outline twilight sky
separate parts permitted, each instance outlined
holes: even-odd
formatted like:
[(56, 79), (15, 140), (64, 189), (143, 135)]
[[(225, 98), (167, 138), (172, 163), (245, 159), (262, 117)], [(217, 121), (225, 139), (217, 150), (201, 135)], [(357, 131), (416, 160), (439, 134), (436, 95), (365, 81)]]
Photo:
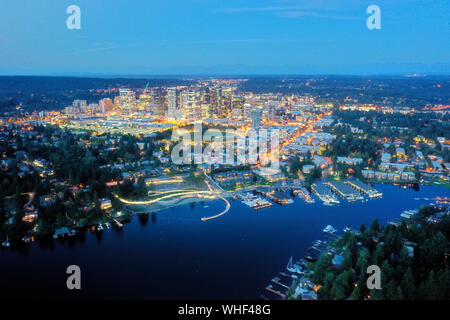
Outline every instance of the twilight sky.
[[(356, 74), (401, 73), (433, 73), (450, 74), (450, 28), (449, 24), (450, 2), (446, 0), (421, 1), (413, 0), (242, 0), (108, 0), (2, 0), (0, 14), (0, 75), (25, 74), (46, 75), (64, 74), (123, 75), (178, 74), (306, 74), (329, 73)], [(81, 30), (68, 30), (66, 26), (66, 8), (73, 3), (81, 8)], [(366, 26), (366, 8), (373, 3), (381, 8), (381, 30), (368, 30)]]

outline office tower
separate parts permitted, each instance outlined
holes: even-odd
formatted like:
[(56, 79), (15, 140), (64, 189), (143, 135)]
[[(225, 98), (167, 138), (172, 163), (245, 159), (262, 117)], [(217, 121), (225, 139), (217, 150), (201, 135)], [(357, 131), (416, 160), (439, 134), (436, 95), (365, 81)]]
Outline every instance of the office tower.
[(112, 99), (108, 98), (104, 98), (99, 101), (99, 106), (101, 114), (102, 113), (108, 113), (112, 111), (113, 109), (113, 104)]
[(135, 111), (136, 109), (136, 97), (135, 92), (129, 89), (121, 89), (119, 90), (120, 94), (120, 102), (122, 113), (130, 113)]
[(228, 117), (230, 117), (232, 109), (233, 89), (231, 88), (226, 88), (222, 90), (222, 101), (220, 106), (219, 111), (221, 114), (221, 116)]
[(77, 99), (73, 101), (73, 106), (77, 112), (87, 112), (87, 101), (85, 100), (81, 100)]
[(202, 121), (204, 119), (210, 118), (212, 115), (212, 109), (211, 104), (203, 103), (200, 108), (201, 110), (201, 117)]
[(253, 110), (251, 113), (252, 128), (258, 131), (260, 129), (260, 125), (261, 121), (262, 111), (258, 109), (257, 110)]
[(138, 109), (140, 111), (147, 111), (148, 109), (152, 103), (152, 97), (150, 94), (144, 93), (139, 96)]
[(181, 117), (182, 119), (182, 114), (179, 107), (179, 93), (176, 87), (171, 87), (167, 89), (167, 97), (168, 111), (167, 116), (168, 114), (168, 119), (173, 120), (180, 120)]
[(151, 89), (152, 103), (153, 107), (156, 108), (152, 111), (156, 114), (160, 116), (165, 116), (167, 113), (167, 105), (165, 102), (165, 97), (163, 91), (160, 87), (156, 87)]
[(232, 113), (234, 117), (235, 120), (242, 120), (244, 116), (244, 108), (245, 98), (241, 96), (233, 96), (232, 99)]
[(204, 104), (210, 104), (211, 102), (211, 89), (208, 87), (203, 87), (201, 91), (201, 102)]
[(119, 111), (121, 110), (120, 97), (121, 96), (115, 96), (114, 99), (114, 109), (115, 111)]
[[(199, 107), (199, 105), (196, 100), (196, 92), (193, 90), (189, 90), (187, 91), (182, 93), (181, 101), (183, 113), (184, 113), (184, 117), (189, 120), (196, 120), (201, 117), (201, 110)], [(200, 112), (200, 116), (199, 118), (199, 114)]]

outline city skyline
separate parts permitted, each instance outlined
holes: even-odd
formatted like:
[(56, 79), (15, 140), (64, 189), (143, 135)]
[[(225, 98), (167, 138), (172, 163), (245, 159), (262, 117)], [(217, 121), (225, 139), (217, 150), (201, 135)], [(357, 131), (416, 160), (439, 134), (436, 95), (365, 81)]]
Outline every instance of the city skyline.
[(318, 300), (319, 304), (337, 300), (350, 307), (351, 300), (450, 300), (450, 38), (448, 1), (398, 0), (176, 0), (168, 1), (146, 0), (17, 0), (4, 2), (0, 14), (0, 258), (1, 298), (27, 304), (29, 300), (50, 300), (53, 306), (60, 300), (144, 300), (156, 305), (145, 310), (184, 318), (280, 318), (277, 301), (298, 300), (298, 304), (286, 303), (280, 308), (298, 317), (309, 300)]

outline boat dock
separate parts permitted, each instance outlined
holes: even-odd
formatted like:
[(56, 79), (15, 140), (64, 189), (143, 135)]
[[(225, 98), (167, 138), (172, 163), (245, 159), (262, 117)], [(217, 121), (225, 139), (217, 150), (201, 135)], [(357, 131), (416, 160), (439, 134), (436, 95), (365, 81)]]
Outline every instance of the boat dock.
[(316, 182), (318, 183), (314, 183), (311, 187), (312, 191), (315, 193), (320, 200), (326, 203), (340, 203), (340, 202), (333, 193), (330, 187), (322, 182)]
[(296, 195), (297, 195), (303, 199), (306, 203), (314, 203), (315, 201), (311, 196), (309, 192), (306, 188), (302, 187), (303, 188), (295, 189), (293, 190), (293, 194)]
[(240, 195), (241, 201), (246, 205), (253, 209), (257, 210), (269, 207), (273, 206), (272, 205), (272, 203), (261, 197), (256, 196), (250, 193), (247, 193), (243, 195)]
[(277, 290), (273, 289), (273, 287), (274, 286), (270, 285), (266, 287), (266, 290), (275, 294), (279, 296), (284, 299), (286, 298), (286, 294), (284, 294)]
[(352, 179), (354, 180), (345, 181), (344, 183), (348, 184), (350, 186), (360, 192), (368, 196), (369, 198), (382, 197), (382, 193), (357, 179)]
[(287, 195), (279, 191), (277, 191), (273, 193), (268, 195), (269, 199), (272, 201), (281, 205), (285, 205), (288, 204), (293, 203), (293, 200)]
[(347, 184), (342, 181), (329, 181), (324, 183), (329, 186), (330, 186), (333, 191), (340, 196), (345, 199), (349, 201), (353, 201), (362, 200), (364, 199), (359, 192), (355, 191), (355, 189), (351, 187)]
[(290, 286), (284, 285), (286, 284), (281, 283), (281, 279), (278, 277), (276, 277), (271, 280), (271, 281), (276, 284), (282, 287), (283, 287), (288, 290), (290, 289)]
[(418, 213), (418, 210), (407, 210), (403, 211), (400, 215), (402, 218), (409, 219), (414, 215)]
[(114, 218), (113, 221), (118, 228), (122, 228), (123, 226), (123, 224), (118, 221), (118, 220)]

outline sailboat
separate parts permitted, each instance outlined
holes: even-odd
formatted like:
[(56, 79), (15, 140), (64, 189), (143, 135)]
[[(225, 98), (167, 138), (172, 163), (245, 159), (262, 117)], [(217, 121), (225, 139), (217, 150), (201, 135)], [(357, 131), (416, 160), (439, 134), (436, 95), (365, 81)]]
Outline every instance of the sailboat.
[(8, 239), (8, 234), (6, 237), (6, 242), (5, 240), (2, 244), (2, 246), (6, 247), (10, 247), (10, 243)]
[[(303, 274), (303, 273), (300, 269), (299, 270), (297, 265), (293, 265), (292, 256), (291, 256), (287, 265), (286, 269), (292, 273)], [(297, 277), (294, 275), (292, 275), (292, 277)]]

